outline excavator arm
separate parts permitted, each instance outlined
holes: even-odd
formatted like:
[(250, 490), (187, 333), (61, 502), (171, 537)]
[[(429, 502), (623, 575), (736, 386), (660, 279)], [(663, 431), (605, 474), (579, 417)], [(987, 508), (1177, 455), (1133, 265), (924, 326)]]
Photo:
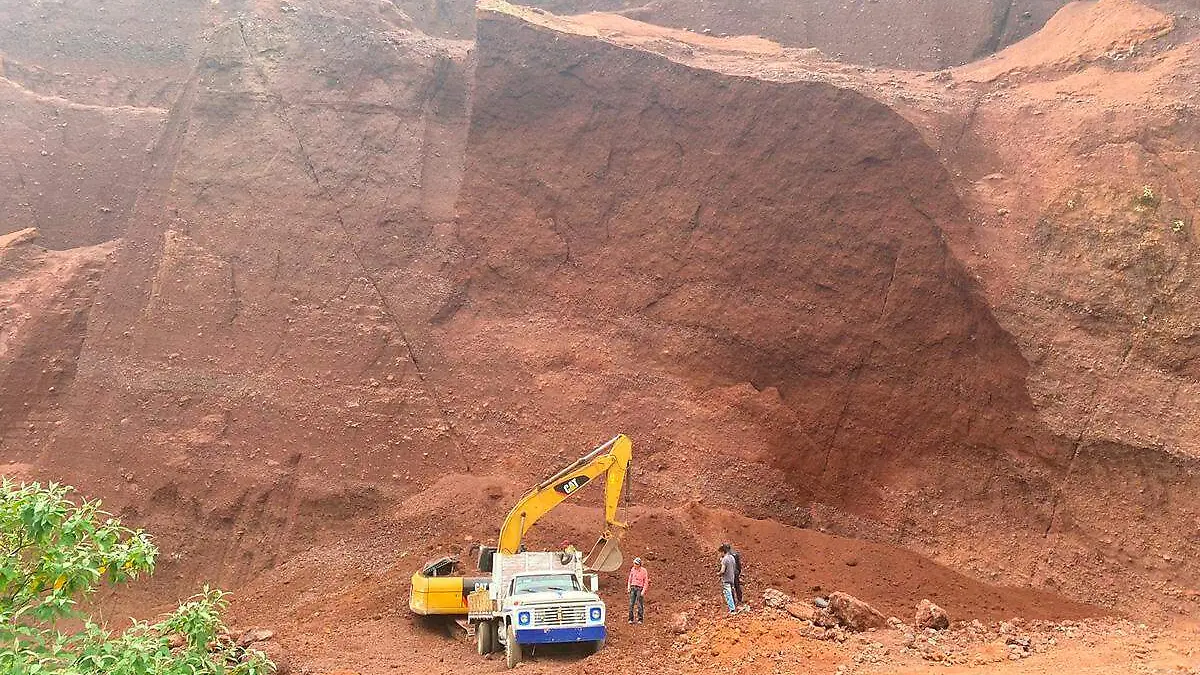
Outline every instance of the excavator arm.
[(619, 568), (622, 559), (617, 544), (626, 526), (617, 520), (617, 512), (632, 454), (632, 441), (623, 434), (615, 437), (528, 491), (507, 516), (501, 529), (498, 542), (498, 551), (509, 554), (518, 552), (524, 536), (541, 517), (582, 488), (601, 476), (605, 477), (605, 529), (603, 535), (584, 562), (591, 569), (602, 571)]
[[(632, 443), (626, 435), (618, 435), (527, 492), (507, 516), (500, 532), (498, 550), (506, 554), (518, 553), (524, 534), (544, 515), (583, 487), (603, 476), (605, 480), (605, 530), (596, 545), (583, 561), (586, 568), (593, 571), (610, 572), (620, 568), (622, 560), (618, 542), (626, 526), (617, 520), (618, 507), (631, 461)], [(470, 615), (471, 598), (478, 589), (486, 587), (490, 578), (454, 576), (457, 558), (445, 558), (434, 562), (411, 575), (410, 608), (419, 615)], [(482, 547), (480, 570), (489, 572), (494, 549)], [(489, 567), (482, 565), (486, 554)]]

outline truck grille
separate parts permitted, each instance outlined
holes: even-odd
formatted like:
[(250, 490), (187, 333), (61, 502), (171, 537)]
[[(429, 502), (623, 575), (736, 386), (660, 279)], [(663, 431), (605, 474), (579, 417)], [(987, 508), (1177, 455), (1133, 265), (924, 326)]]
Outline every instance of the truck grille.
[(580, 624), (586, 623), (587, 606), (559, 606), (559, 607), (534, 608), (534, 626), (556, 626)]

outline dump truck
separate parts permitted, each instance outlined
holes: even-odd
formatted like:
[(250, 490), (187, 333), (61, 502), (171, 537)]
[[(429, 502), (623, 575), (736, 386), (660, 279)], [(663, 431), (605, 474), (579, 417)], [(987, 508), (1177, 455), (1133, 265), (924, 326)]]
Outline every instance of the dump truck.
[(478, 654), (485, 655), (495, 651), (504, 651), (508, 668), (514, 668), (522, 659), (525, 651), (533, 646), (545, 644), (581, 643), (594, 653), (602, 648), (606, 638), (606, 606), (597, 593), (599, 580), (595, 574), (586, 574), (579, 555), (559, 552), (522, 552), (514, 554), (495, 552), (491, 563), (493, 574), (490, 584), (469, 594), (469, 621), (474, 627)]

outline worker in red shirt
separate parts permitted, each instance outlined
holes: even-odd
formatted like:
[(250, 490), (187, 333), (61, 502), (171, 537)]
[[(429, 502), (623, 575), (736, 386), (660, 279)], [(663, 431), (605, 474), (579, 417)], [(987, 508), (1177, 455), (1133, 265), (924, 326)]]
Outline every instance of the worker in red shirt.
[(641, 624), (644, 618), (644, 601), (645, 593), (648, 587), (648, 573), (641, 558), (634, 558), (633, 564), (628, 577), (627, 588), (630, 598), (628, 619), (631, 624), (635, 622), (634, 608), (637, 607), (637, 616), (636, 623)]

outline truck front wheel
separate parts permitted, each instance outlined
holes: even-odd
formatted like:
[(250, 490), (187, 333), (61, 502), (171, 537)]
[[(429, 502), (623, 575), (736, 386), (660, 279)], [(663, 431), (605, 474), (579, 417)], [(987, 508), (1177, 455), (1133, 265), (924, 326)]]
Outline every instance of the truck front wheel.
[(483, 621), (476, 624), (475, 629), (477, 641), (477, 652), (481, 655), (488, 655), (494, 650), (492, 621)]
[(594, 654), (600, 652), (603, 648), (605, 644), (605, 639), (599, 639), (591, 642), (590, 647), (590, 653)]
[(506, 664), (508, 668), (515, 668), (522, 658), (522, 652), (521, 645), (516, 641), (515, 630), (510, 623), (506, 630), (505, 652), (506, 658)]

